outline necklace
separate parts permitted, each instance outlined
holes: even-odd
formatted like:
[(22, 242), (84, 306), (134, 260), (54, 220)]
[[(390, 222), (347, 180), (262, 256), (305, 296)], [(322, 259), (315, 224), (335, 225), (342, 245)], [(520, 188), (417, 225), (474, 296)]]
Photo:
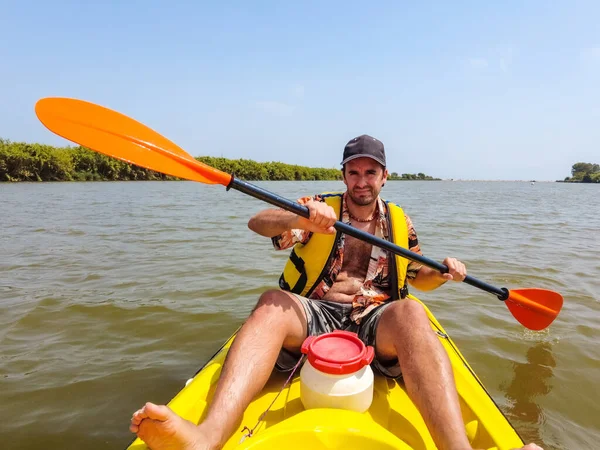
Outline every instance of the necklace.
[(351, 214), (349, 210), (348, 211), (349, 217), (354, 220), (358, 222), (364, 222), (362, 223), (370, 222), (375, 219), (376, 215), (376, 213), (373, 214), (370, 218), (366, 219), (362, 219), (358, 218)]

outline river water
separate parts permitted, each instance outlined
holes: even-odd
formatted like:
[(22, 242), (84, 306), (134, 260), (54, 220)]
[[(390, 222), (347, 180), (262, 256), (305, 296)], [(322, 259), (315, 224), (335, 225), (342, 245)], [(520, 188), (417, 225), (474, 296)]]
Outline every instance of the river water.
[[(246, 226), (249, 216), (267, 205), (239, 192), (191, 182), (99, 182), (91, 183), (0, 183), (0, 449), (124, 449), (133, 437), (128, 430), (130, 415), (147, 400), (166, 403), (245, 319), (262, 291), (275, 285), (287, 255), (273, 250), (268, 239), (253, 234)], [(495, 297), (462, 283), (452, 283), (430, 293), (412, 292), (425, 301), (450, 334), (497, 403), (526, 441), (534, 440), (549, 449), (594, 449), (600, 441), (600, 345), (600, 189), (598, 185), (510, 182), (387, 182), (382, 196), (402, 205), (414, 222), (424, 254), (437, 261), (451, 255), (465, 261), (471, 275), (502, 288), (537, 287), (558, 291), (566, 298), (562, 312), (549, 329), (536, 333), (525, 330)], [(342, 182), (260, 182), (260, 186), (292, 199), (307, 194), (343, 189)]]

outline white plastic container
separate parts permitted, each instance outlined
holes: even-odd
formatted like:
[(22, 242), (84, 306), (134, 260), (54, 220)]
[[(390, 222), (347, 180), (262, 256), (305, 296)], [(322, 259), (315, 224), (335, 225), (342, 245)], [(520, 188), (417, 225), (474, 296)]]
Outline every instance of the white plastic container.
[(374, 376), (370, 366), (374, 356), (374, 350), (372, 346), (367, 347), (358, 337), (356, 333), (344, 331), (335, 331), (317, 337), (311, 336), (306, 339), (302, 346), (302, 353), (307, 354), (307, 359), (301, 371), (300, 376), (301, 401), (306, 409), (315, 408), (331, 408), (351, 410), (361, 413), (369, 409), (373, 398), (373, 386)]

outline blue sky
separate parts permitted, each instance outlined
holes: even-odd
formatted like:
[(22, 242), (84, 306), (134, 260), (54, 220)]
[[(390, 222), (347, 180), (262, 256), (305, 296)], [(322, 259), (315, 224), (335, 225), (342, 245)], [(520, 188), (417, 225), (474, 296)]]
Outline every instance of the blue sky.
[(73, 97), (95, 102), (133, 117), (160, 132), (193, 155), (209, 155), (338, 168), (344, 144), (353, 137), (365, 133), (381, 139), (386, 147), (389, 171), (427, 174), (444, 178), (467, 179), (522, 179), (553, 180), (568, 177), (573, 162), (600, 162), (600, 1), (430, 2), (416, 6), (407, 2), (303, 1), (204, 2), (114, 1), (7, 1), (0, 8), (0, 138), (62, 145), (67, 142), (47, 131), (36, 119), (33, 107), (38, 98), (50, 96)]

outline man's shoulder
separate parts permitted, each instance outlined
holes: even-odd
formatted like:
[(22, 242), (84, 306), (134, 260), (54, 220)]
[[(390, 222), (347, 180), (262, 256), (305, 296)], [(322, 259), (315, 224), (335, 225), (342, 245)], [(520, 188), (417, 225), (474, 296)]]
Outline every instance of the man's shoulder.
[(397, 203), (390, 200), (387, 200), (383, 198), (381, 198), (383, 204), (388, 208), (394, 208), (399, 211), (404, 211), (404, 210), (401, 205)]
[(412, 227), (412, 222), (409, 216), (403, 208), (398, 204), (394, 202), (381, 198), (385, 207), (389, 208), (394, 209), (398, 212), (402, 212), (403, 215), (409, 228)]
[(332, 197), (342, 197), (344, 193), (345, 192), (333, 191), (329, 191), (325, 192), (318, 194), (317, 195), (323, 198)]
[(341, 200), (343, 196), (343, 192), (326, 192), (315, 195), (314, 198), (315, 201), (328, 202), (334, 201)]

